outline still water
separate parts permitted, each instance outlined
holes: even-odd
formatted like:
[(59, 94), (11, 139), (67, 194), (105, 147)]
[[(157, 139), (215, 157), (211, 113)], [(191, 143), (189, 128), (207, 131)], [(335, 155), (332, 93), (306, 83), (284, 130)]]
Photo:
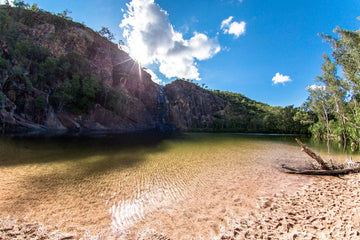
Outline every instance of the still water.
[[(174, 136), (142, 135), (136, 134), (87, 137), (20, 138), (8, 137), (0, 138), (0, 217), (9, 216), (29, 222), (38, 222), (78, 236), (96, 236), (101, 239), (134, 239), (139, 231), (149, 228), (162, 232), (172, 239), (210, 239), (215, 237), (237, 217), (242, 216), (256, 207), (256, 198), (282, 192), (291, 192), (308, 183), (315, 181), (313, 177), (289, 175), (282, 172), (280, 165), (284, 163), (293, 166), (305, 166), (307, 156), (301, 152), (295, 141), (293, 136), (269, 136), (257, 135), (192, 133)], [(326, 150), (320, 144), (313, 149), (326, 156)], [(337, 153), (336, 157), (344, 160), (347, 156)]]

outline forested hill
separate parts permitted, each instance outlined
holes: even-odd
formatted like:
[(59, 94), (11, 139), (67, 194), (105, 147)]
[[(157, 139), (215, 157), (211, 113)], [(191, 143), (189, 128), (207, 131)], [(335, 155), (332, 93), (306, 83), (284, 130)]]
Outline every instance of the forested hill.
[(218, 131), (228, 131), (262, 133), (282, 133), (307, 134), (309, 126), (308, 123), (304, 123), (299, 116), (302, 111), (300, 108), (295, 108), (293, 105), (285, 107), (275, 107), (259, 102), (250, 99), (241, 94), (216, 90), (214, 90), (213, 93), (230, 103), (226, 109), (222, 112), (222, 116), (211, 125), (211, 128)]
[(55, 14), (39, 9), (35, 4), (31, 7), (19, 0), (14, 7), (0, 4), (0, 129), (3, 133), (7, 131), (54, 130), (73, 130), (80, 131), (85, 129), (115, 131), (164, 130), (180, 129), (184, 130), (283, 133), (306, 133), (308, 127), (295, 120), (298, 109), (291, 107), (272, 107), (249, 99), (240, 94), (208, 90), (188, 81), (177, 80), (165, 86), (161, 86), (153, 82), (150, 75), (115, 44), (110, 41), (112, 34), (105, 28), (97, 32), (79, 23), (73, 22), (66, 12)]

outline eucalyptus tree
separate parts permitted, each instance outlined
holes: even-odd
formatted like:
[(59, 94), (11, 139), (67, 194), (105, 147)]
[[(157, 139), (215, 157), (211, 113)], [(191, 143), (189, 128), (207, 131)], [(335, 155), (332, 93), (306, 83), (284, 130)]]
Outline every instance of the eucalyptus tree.
[(310, 130), (315, 138), (323, 139), (325, 136), (328, 142), (330, 139), (330, 119), (331, 109), (329, 105), (329, 99), (330, 97), (328, 93), (325, 89), (325, 86), (320, 85), (316, 85), (307, 88), (309, 92), (309, 96), (307, 100), (304, 105), (305, 105), (307, 110), (313, 112), (318, 117), (318, 121), (312, 125), (311, 124)]
[[(353, 148), (358, 149), (360, 142), (360, 108), (359, 104), (360, 96), (360, 30), (353, 31), (337, 28), (333, 32), (338, 36), (321, 35), (327, 43), (329, 43), (333, 49), (332, 58), (326, 55), (324, 57), (324, 62), (321, 69), (323, 74), (317, 77), (317, 81), (319, 82), (321, 87), (310, 89), (310, 94), (308, 103), (309, 109), (313, 111), (317, 114), (319, 120), (311, 129), (312, 133), (317, 136), (322, 134), (319, 127), (323, 124), (326, 126), (328, 139), (330, 138), (339, 140), (346, 146), (350, 140)], [(340, 69), (340, 74), (337, 73)]]

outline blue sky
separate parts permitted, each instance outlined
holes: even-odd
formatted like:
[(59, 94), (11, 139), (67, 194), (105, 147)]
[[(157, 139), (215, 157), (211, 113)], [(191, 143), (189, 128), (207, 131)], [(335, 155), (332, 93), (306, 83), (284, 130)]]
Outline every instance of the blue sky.
[(67, 9), (71, 11), (70, 15), (75, 21), (82, 22), (95, 30), (100, 30), (101, 26), (106, 26), (115, 34), (117, 43), (120, 39), (128, 44), (131, 54), (147, 68), (153, 71), (163, 83), (168, 83), (178, 77), (198, 79), (200, 84), (206, 84), (209, 88), (241, 93), (248, 97), (274, 106), (301, 105), (307, 98), (306, 86), (314, 84), (315, 77), (321, 73), (322, 55), (326, 52), (330, 53), (332, 49), (316, 34), (321, 33), (332, 34), (332, 30), (336, 27), (355, 30), (360, 28), (360, 21), (356, 19), (360, 14), (360, 0), (354, 0), (214, 0), (184, 0), (180, 1), (166, 0), (64, 0), (60, 1), (46, 0), (28, 0), (29, 4), (36, 3), (44, 10), (57, 13)]

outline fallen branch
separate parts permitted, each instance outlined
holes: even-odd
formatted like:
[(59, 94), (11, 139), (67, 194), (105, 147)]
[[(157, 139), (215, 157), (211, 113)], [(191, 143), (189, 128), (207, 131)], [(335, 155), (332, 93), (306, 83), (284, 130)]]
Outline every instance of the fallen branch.
[(294, 174), (316, 175), (339, 175), (352, 173), (356, 173), (360, 172), (360, 167), (354, 168), (343, 169), (329, 170), (305, 170), (297, 169), (290, 167), (287, 166), (283, 164), (282, 167), (283, 168), (287, 170), (288, 170), (287, 173)]
[(325, 161), (325, 160), (321, 158), (321, 156), (317, 154), (304, 145), (299, 139), (295, 139), (302, 148), (302, 152), (303, 151), (313, 159), (317, 162), (320, 167), (320, 169), (315, 169), (314, 164), (312, 164), (314, 169), (298, 169), (286, 166), (285, 164), (282, 164), (282, 168), (288, 170), (287, 173), (296, 174), (319, 175), (339, 175), (353, 173), (359, 173), (360, 171), (360, 163), (358, 162), (353, 162), (351, 158), (348, 162), (340, 164), (341, 163), (333, 163), (331, 159), (329, 161)]
[(320, 165), (321, 169), (330, 170), (332, 169), (326, 161), (321, 158), (321, 156), (315, 153), (303, 144), (299, 139), (295, 139), (302, 148), (302, 152), (303, 151), (307, 154), (312, 158)]

